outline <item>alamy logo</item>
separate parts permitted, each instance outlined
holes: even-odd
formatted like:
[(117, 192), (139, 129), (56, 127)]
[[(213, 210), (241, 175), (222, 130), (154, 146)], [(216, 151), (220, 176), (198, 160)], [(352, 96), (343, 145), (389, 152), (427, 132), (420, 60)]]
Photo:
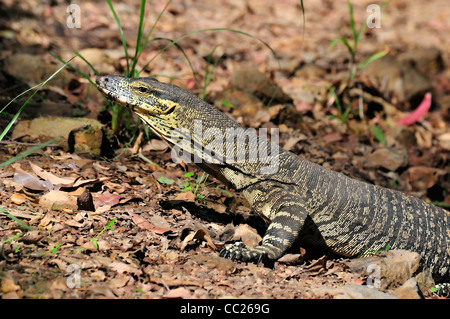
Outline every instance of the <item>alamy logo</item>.
[(372, 29), (373, 28), (381, 28), (381, 8), (379, 5), (375, 4), (369, 4), (366, 10), (369, 13), (371, 13), (368, 17), (366, 21), (368, 27)]
[(268, 140), (268, 130), (264, 128), (260, 128), (257, 133), (255, 128), (230, 127), (223, 129), (215, 127), (209, 127), (204, 129), (202, 120), (194, 120), (194, 129), (192, 133), (185, 129), (177, 129), (172, 132), (171, 138), (174, 143), (171, 156), (174, 162), (184, 161), (186, 163), (201, 163), (205, 162), (209, 164), (253, 163), (258, 165), (261, 174), (273, 174), (278, 172), (279, 164), (279, 133), (277, 128), (270, 131), (270, 143)]
[(71, 4), (67, 7), (66, 12), (70, 14), (67, 18), (66, 24), (68, 28), (81, 28), (81, 18), (80, 20), (81, 11), (80, 6), (76, 4)]
[(67, 266), (66, 272), (70, 274), (67, 278), (66, 280), (66, 284), (68, 288), (72, 289), (81, 287), (81, 268), (79, 265), (75, 264), (71, 264)]
[(380, 288), (381, 286), (381, 269), (379, 265), (375, 264), (369, 264), (367, 267), (367, 273), (371, 274), (367, 277), (367, 286), (370, 288)]

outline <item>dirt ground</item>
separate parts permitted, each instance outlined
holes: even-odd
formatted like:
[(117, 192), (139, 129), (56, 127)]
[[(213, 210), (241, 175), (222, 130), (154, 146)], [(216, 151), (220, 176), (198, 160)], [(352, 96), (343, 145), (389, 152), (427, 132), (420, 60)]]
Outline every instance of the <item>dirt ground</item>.
[[(0, 297), (5, 298), (153, 298), (212, 299), (227, 298), (276, 299), (312, 299), (337, 297), (320, 287), (367, 286), (367, 275), (351, 272), (340, 259), (303, 247), (271, 267), (235, 262), (218, 257), (223, 246), (237, 239), (257, 245), (266, 227), (262, 219), (254, 215), (243, 197), (193, 165), (174, 163), (167, 145), (137, 124), (134, 116), (123, 112), (120, 128), (111, 129), (112, 112), (94, 86), (68, 67), (44, 87), (23, 110), (16, 123), (0, 143), (0, 163), (60, 134), (65, 119), (89, 119), (102, 124), (96, 148), (87, 142), (88, 148), (78, 152), (60, 141), (0, 169)], [(377, 52), (386, 51), (387, 56), (361, 68), (352, 81), (346, 82), (352, 59), (345, 45), (340, 41), (330, 50), (332, 40), (343, 37), (353, 43), (347, 1), (309, 1), (304, 3), (305, 25), (299, 0), (262, 1), (174, 0), (160, 18), (138, 63), (139, 76), (156, 76), (201, 95), (207, 70), (217, 61), (204, 98), (246, 127), (278, 128), (280, 145), (309, 160), (357, 179), (402, 191), (450, 209), (450, 4), (445, 0), (431, 0), (427, 2), (392, 1), (380, 10), (380, 28), (366, 28), (359, 41), (355, 59), (358, 64)], [(81, 28), (70, 28), (66, 1), (19, 1), (1, 0), (0, 43), (0, 132), (6, 127), (26, 99), (21, 98), (4, 110), (4, 106), (18, 94), (44, 80), (62, 65), (54, 56), (66, 61), (79, 52), (101, 74), (123, 74), (127, 64), (118, 28), (107, 2), (79, 1)], [(112, 2), (120, 20), (130, 57), (134, 54), (139, 18), (139, 1)], [(261, 77), (281, 89), (284, 95), (271, 101), (258, 90), (248, 88)], [(366, 10), (373, 1), (352, 1), (357, 32), (372, 13)], [(148, 1), (145, 16), (147, 33), (166, 5), (166, 1)], [(20, 131), (20, 121), (53, 117), (58, 119), (35, 133), (29, 125)], [(71, 64), (94, 80), (96, 76), (85, 62), (76, 57)], [(421, 104), (422, 116), (405, 126), (408, 114)], [(177, 45), (159, 53), (170, 41), (192, 32)], [(427, 91), (432, 94), (431, 108), (424, 111)], [(390, 296), (398, 285), (393, 284), (381, 290)], [(422, 296), (431, 299), (441, 298), (428, 289)], [(260, 74), (249, 73), (249, 68), (258, 69)], [(338, 99), (329, 91), (330, 86), (336, 92)]]

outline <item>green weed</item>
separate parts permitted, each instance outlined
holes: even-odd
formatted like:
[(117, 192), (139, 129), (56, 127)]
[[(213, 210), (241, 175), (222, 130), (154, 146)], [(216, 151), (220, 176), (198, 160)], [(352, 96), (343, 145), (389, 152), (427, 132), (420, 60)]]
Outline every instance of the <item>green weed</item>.
[(113, 227), (112, 227), (116, 220), (116, 218), (115, 218), (109, 222), (102, 230), (100, 230), (96, 236), (90, 239), (90, 240), (93, 244), (96, 249), (98, 250), (98, 239), (102, 234), (103, 233), (107, 230), (114, 230)]
[(157, 179), (157, 181), (161, 184), (172, 185), (175, 181), (171, 179), (164, 176), (162, 176)]
[[(372, 62), (386, 55), (387, 51), (378, 52), (372, 55), (361, 63), (357, 63), (357, 47), (360, 41), (362, 35), (367, 27), (366, 23), (357, 31), (354, 19), (353, 10), (353, 6), (350, 1), (347, 1), (349, 10), (350, 27), (352, 32), (352, 38), (353, 42), (351, 45), (346, 38), (343, 37), (334, 39), (330, 45), (330, 50), (339, 42), (343, 43), (348, 50), (350, 54), (351, 58), (348, 81), (353, 80), (359, 70), (363, 69), (367, 65)], [(381, 8), (385, 7), (389, 2), (386, 2), (381, 5)]]
[(11, 244), (17, 244), (16, 249), (15, 247), (14, 253), (16, 253), (20, 250), (21, 246), (22, 245), (14, 240), (24, 235), (22, 234), (17, 234), (11, 237), (10, 237), (3, 241), (3, 243), (11, 242)]
[(388, 251), (392, 248), (391, 247), (388, 243), (385, 248), (384, 249), (384, 250), (371, 251), (367, 249), (366, 252), (363, 253), (357, 256), (357, 258), (370, 256), (374, 255), (383, 251)]
[[(197, 78), (196, 73), (189, 58), (186, 53), (180, 45), (179, 42), (186, 38), (194, 35), (200, 33), (212, 31), (226, 31), (256, 39), (265, 45), (272, 53), (276, 57), (274, 50), (264, 41), (247, 33), (229, 28), (212, 28), (197, 30), (184, 35), (175, 40), (162, 37), (158, 37), (150, 38), (153, 32), (165, 11), (166, 11), (172, 0), (167, 1), (165, 6), (161, 11), (146, 35), (144, 31), (145, 27), (145, 16), (146, 0), (141, 0), (139, 19), (139, 23), (136, 40), (135, 51), (132, 57), (129, 56), (127, 42), (122, 28), (120, 19), (115, 10), (114, 6), (110, 0), (106, 0), (115, 21), (118, 27), (121, 40), (124, 51), (126, 62), (126, 69), (124, 73), (125, 77), (138, 77), (140, 73), (144, 70), (161, 54), (174, 45), (181, 53), (190, 67), (194, 79), (197, 87)], [(147, 62), (138, 70), (137, 65), (143, 51), (147, 45), (155, 41), (162, 41), (169, 42), (166, 46), (161, 49)], [(111, 125), (112, 132), (117, 132), (121, 123), (124, 113), (130, 111), (106, 99), (107, 107), (111, 112), (112, 116)], [(202, 95), (203, 99), (206, 93), (206, 88), (211, 79), (211, 75), (220, 57), (211, 63), (212, 53), (208, 59), (208, 63), (203, 86)], [(95, 75), (99, 75), (97, 71), (78, 51), (74, 54), (79, 57), (91, 68)], [(74, 70), (89, 81), (92, 85), (96, 86), (91, 79), (85, 74), (71, 65), (68, 65)], [(150, 134), (148, 128), (144, 126), (148, 138)], [(62, 62), (63, 60), (58, 57), (53, 56)], [(135, 138), (131, 137), (130, 143)], [(138, 125), (141, 119), (138, 119)]]
[[(33, 92), (23, 104), (0, 134), (0, 142), (5, 137), (14, 124), (24, 108), (31, 100), (38, 91), (42, 89), (45, 84), (56, 76), (63, 68), (67, 66), (72, 59), (68, 61), (44, 81), (28, 89), (15, 97), (0, 110), (0, 114), (3, 114), (11, 103), (21, 96), (30, 91), (34, 90)], [(42, 144), (32, 148), (4, 162), (0, 163), (0, 168), (7, 166), (39, 150), (44, 148), (57, 140), (57, 137)], [(6, 212), (2, 210), (4, 213)]]
[(376, 125), (372, 125), (370, 129), (371, 129), (372, 133), (374, 134), (374, 138), (379, 141), (381, 145), (386, 146), (386, 140), (383, 131)]
[[(350, 85), (350, 83), (355, 77), (358, 72), (370, 63), (386, 55), (388, 51), (381, 51), (372, 55), (363, 61), (358, 63), (357, 50), (358, 44), (360, 43), (361, 37), (367, 27), (366, 22), (358, 31), (355, 24), (353, 6), (351, 2), (347, 1), (349, 13), (349, 20), (352, 36), (352, 43), (344, 37), (337, 38), (332, 41), (329, 48), (330, 50), (334, 48), (337, 43), (341, 42), (347, 49), (350, 55), (349, 75), (341, 82), (343, 82), (339, 91), (340, 97)], [(335, 103), (338, 109), (339, 118), (342, 123), (345, 123), (351, 110), (351, 106), (347, 105), (344, 110), (341, 106), (340, 100), (334, 89), (328, 88), (330, 92), (335, 98)], [(389, 2), (385, 2), (379, 7), (384, 8)], [(381, 139), (380, 131), (379, 131), (376, 138), (380, 137)]]
[(333, 95), (338, 112), (338, 116), (334, 115), (330, 116), (333, 118), (340, 118), (338, 119), (342, 122), (340, 123), (345, 123), (347, 120), (349, 113), (351, 109), (351, 105), (347, 105), (344, 110), (342, 107), (339, 98), (335, 91), (332, 87), (328, 87), (329, 92)]
[[(212, 184), (206, 184), (210, 174), (203, 172), (195, 177), (193, 172), (188, 172), (184, 174), (184, 177), (189, 178), (185, 182), (180, 185), (181, 191), (185, 192), (190, 191), (196, 196), (196, 200), (200, 200), (206, 197), (200, 193), (202, 188), (211, 187)], [(233, 194), (223, 189), (216, 187), (212, 187), (212, 188), (220, 191), (229, 196), (233, 196)]]
[(200, 187), (204, 187), (209, 176), (210, 175), (202, 171), (202, 174), (197, 176), (196, 178), (193, 178), (194, 174), (193, 172), (188, 172), (184, 174), (184, 177), (189, 178), (187, 181), (180, 185), (180, 187), (183, 192), (192, 191), (192, 192), (196, 197), (196, 199), (203, 199), (204, 197), (203, 195), (199, 194), (199, 191)]
[(28, 231), (30, 231), (34, 230), (33, 228), (22, 221), (8, 212), (2, 208), (0, 206), (0, 212), (1, 212), (11, 219), (17, 222), (20, 226)]

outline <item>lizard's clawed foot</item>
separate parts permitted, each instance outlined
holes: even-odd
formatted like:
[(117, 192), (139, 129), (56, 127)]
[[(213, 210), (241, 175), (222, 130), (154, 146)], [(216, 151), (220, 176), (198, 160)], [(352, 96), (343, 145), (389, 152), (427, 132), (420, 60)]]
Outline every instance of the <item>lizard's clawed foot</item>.
[(235, 242), (234, 244), (227, 246), (220, 251), (219, 255), (222, 257), (237, 261), (249, 262), (253, 262), (258, 263), (262, 261), (266, 261), (267, 257), (267, 253), (264, 248), (264, 246), (260, 246), (253, 248), (247, 247), (244, 243), (240, 242)]

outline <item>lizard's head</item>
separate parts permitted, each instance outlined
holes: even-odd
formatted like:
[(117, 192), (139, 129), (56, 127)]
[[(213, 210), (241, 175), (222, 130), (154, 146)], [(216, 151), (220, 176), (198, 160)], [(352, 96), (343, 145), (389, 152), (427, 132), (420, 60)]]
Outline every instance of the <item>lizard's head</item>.
[(122, 76), (109, 75), (105, 76), (97, 77), (96, 81), (99, 91), (105, 95), (108, 99), (121, 105), (136, 113), (140, 118), (152, 128), (154, 132), (167, 141), (171, 142), (171, 136), (175, 128), (179, 127), (179, 119), (183, 113), (183, 105), (179, 103), (180, 92), (174, 92), (181, 89), (173, 85), (162, 83), (152, 78), (127, 78)]
[[(188, 155), (194, 155), (198, 158), (212, 163), (213, 159), (220, 162), (225, 156), (225, 150), (224, 143), (228, 129), (238, 129), (242, 129), (239, 124), (228, 117), (224, 114), (195, 95), (174, 85), (160, 82), (152, 78), (127, 78), (122, 76), (108, 75), (99, 77), (96, 81), (98, 89), (110, 100), (119, 104), (129, 109), (135, 113), (158, 135), (172, 146), (176, 146)], [(231, 140), (233, 145), (238, 136), (232, 136)]]

